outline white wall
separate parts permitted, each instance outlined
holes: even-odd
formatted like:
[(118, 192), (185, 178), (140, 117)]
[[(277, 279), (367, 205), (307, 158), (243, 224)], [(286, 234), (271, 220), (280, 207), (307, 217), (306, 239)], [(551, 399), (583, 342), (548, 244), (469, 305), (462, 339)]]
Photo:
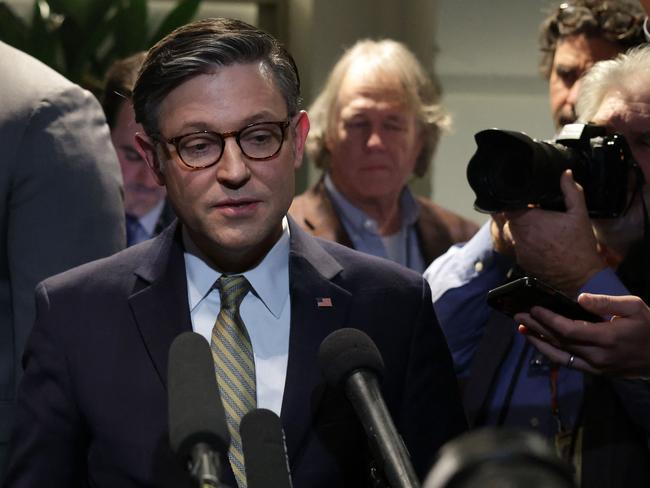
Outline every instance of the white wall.
[(545, 138), (552, 136), (553, 128), (548, 107), (547, 84), (539, 75), (537, 67), (539, 58), (537, 42), (539, 22), (544, 18), (549, 2), (526, 0), (493, 0), (486, 2), (475, 0), (437, 0), (436, 28), (439, 51), (436, 66), (444, 91), (443, 103), (454, 117), (453, 131), (443, 137), (434, 160), (433, 188), (432, 195), (436, 201), (479, 222), (485, 220), (485, 216), (474, 211), (472, 207), (474, 196), (466, 181), (465, 174), (467, 163), (475, 150), (473, 134), (483, 129), (493, 127), (523, 131), (534, 137)]

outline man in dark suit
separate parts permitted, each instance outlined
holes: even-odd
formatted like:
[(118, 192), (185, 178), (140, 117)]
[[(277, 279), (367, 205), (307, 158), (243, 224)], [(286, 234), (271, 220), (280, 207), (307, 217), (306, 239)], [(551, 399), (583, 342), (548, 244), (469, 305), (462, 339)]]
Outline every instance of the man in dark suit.
[(135, 146), (135, 133), (143, 130), (141, 125), (136, 122), (132, 102), (132, 92), (140, 68), (146, 56), (146, 52), (140, 52), (113, 63), (106, 73), (102, 103), (111, 134), (111, 138), (117, 154), (124, 181), (124, 201), (126, 224), (127, 245), (131, 246), (157, 235), (173, 221), (175, 216), (167, 200), (164, 187), (159, 185)]
[(83, 263), (109, 255), (124, 248), (124, 220), (121, 193), (121, 176), (104, 117), (96, 99), (89, 93), (30, 56), (0, 41), (0, 145), (2, 149), (0, 176), (0, 316), (0, 485), (13, 421), (17, 386), (21, 375), (20, 359), (35, 317), (34, 288), (43, 279)]
[(175, 465), (167, 445), (167, 353), (174, 336), (191, 329), (211, 342), (216, 375), (232, 438), (224, 477), (231, 486), (246, 487), (238, 428), (241, 413), (262, 406), (280, 414), (286, 434), (290, 467), (295, 487), (369, 486), (370, 456), (362, 428), (339, 390), (325, 387), (316, 360), (319, 344), (334, 329), (354, 326), (367, 332), (379, 346), (387, 369), (381, 385), (389, 408), (410, 451), (417, 473), (424, 477), (440, 445), (463, 430), (465, 424), (452, 371), (451, 360), (434, 315), (428, 286), (418, 275), (392, 264), (307, 235), (286, 216), (294, 190), (294, 170), (300, 165), (309, 124), (306, 112), (298, 110), (299, 78), (292, 58), (273, 37), (239, 21), (212, 18), (180, 28), (150, 50), (134, 90), (135, 114), (147, 133), (138, 137), (139, 150), (166, 191), (180, 221), (156, 238), (46, 281), (37, 290), (38, 318), (25, 357), (25, 371), (7, 487), (47, 486), (179, 486), (170, 472)]

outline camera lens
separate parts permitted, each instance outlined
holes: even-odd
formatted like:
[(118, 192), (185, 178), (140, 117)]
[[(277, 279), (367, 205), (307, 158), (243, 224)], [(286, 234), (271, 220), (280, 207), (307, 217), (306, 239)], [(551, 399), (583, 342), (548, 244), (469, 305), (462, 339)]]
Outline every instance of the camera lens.
[(537, 141), (520, 132), (489, 129), (475, 134), (477, 150), (467, 166), (467, 179), (476, 196), (474, 207), (478, 210), (486, 213), (526, 209), (532, 205), (551, 210), (564, 211), (564, 195), (560, 187), (560, 179), (563, 171), (571, 168), (575, 181), (583, 186), (589, 215), (595, 218), (616, 217), (624, 211), (627, 201), (629, 170), (636, 164), (623, 137), (617, 134), (610, 135), (604, 127), (587, 124), (571, 124), (566, 126), (555, 142)]
[(510, 154), (502, 153), (494, 156), (497, 158), (493, 161), (491, 170), (487, 174), (487, 182), (493, 197), (497, 196), (501, 200), (506, 204), (519, 202), (525, 199), (534, 176), (532, 166), (529, 161), (517, 154)]

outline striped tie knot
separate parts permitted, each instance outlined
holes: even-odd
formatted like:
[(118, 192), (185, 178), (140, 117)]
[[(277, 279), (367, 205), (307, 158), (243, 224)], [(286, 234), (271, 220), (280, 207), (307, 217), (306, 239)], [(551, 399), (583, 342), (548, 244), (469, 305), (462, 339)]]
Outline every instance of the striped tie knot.
[(247, 279), (242, 275), (223, 275), (216, 281), (216, 288), (219, 290), (222, 310), (223, 309), (230, 312), (237, 311), (243, 299), (250, 289), (251, 287)]

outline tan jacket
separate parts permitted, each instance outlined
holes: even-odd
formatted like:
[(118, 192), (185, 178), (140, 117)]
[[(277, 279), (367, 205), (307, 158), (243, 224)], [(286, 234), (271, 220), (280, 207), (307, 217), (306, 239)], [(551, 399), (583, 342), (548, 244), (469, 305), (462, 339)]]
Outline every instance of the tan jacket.
[[(421, 197), (416, 197), (419, 207), (419, 216), (416, 224), (420, 247), (424, 260), (427, 265), (444, 252), (454, 243), (468, 241), (478, 229), (477, 224), (437, 205), (428, 199)], [(331, 201), (326, 191), (322, 178), (318, 183), (299, 196), (295, 197), (288, 212), (303, 229), (315, 236), (340, 243), (352, 248), (351, 241), (341, 222)]]

